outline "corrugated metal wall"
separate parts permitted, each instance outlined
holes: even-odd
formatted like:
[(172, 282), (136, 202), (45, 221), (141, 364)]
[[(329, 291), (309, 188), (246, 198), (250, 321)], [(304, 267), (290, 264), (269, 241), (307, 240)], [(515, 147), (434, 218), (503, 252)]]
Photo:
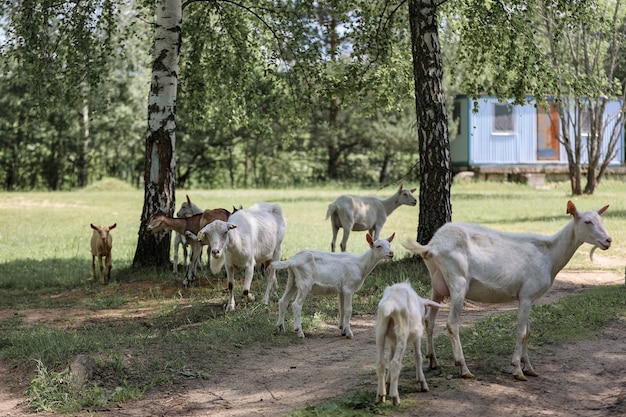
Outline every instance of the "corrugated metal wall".
[[(502, 133), (494, 132), (494, 104), (499, 103), (495, 97), (484, 97), (478, 99), (475, 106), (474, 100), (467, 98), (459, 98), (459, 114), (461, 118), (459, 133), (456, 139), (451, 143), (452, 162), (456, 164), (524, 164), (567, 163), (567, 156), (561, 144), (560, 161), (547, 161), (538, 159), (537, 131), (537, 109), (533, 103), (524, 105), (513, 106), (512, 109), (515, 125), (512, 132)], [(624, 160), (623, 133), (617, 153), (613, 159), (611, 165), (621, 165)], [(620, 102), (612, 102), (608, 104), (606, 114), (613, 115), (620, 110)], [(608, 143), (608, 137), (615, 123), (615, 117), (607, 116), (609, 123), (605, 132), (605, 144)]]
[[(621, 108), (621, 103), (616, 101), (608, 102), (605, 111), (605, 127), (603, 141), (603, 154), (608, 153), (608, 144), (617, 120), (616, 116), (619, 112)], [(624, 132), (621, 132), (621, 138), (619, 141), (618, 147), (615, 154), (612, 159), (610, 165), (621, 165), (624, 160)], [(582, 156), (583, 164), (587, 163), (587, 151), (585, 138), (583, 138), (583, 145)], [(569, 126), (572, 136), (574, 130), (573, 126)], [(565, 157), (564, 159), (565, 163), (567, 160)]]
[[(479, 164), (495, 163), (508, 164), (536, 163), (536, 155), (536, 110), (532, 105), (512, 106), (512, 115), (514, 122), (514, 131), (509, 133), (500, 133), (494, 132), (494, 104), (499, 102), (494, 98), (480, 98), (476, 104), (470, 101), (470, 114), (472, 119), (470, 125), (471, 159), (472, 163)], [(476, 108), (477, 112), (473, 113)]]

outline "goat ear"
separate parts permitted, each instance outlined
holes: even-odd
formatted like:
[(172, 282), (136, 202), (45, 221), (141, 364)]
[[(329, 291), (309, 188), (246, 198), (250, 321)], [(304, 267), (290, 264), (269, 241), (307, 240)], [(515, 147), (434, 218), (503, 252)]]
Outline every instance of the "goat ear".
[(608, 209), (609, 205), (607, 205), (603, 207), (596, 212), (600, 215), (601, 215)]
[(412, 189), (409, 191), (413, 194), (414, 192), (415, 194), (416, 188)]
[(373, 240), (373, 239), (368, 232), (366, 235), (366, 239), (370, 246), (370, 247), (373, 246), (374, 241)]
[(115, 229), (116, 227), (116, 223), (112, 224), (114, 225), (109, 226), (109, 230)]
[(388, 239), (387, 237), (388, 242), (392, 242), (395, 236), (395, 231)]
[(98, 228), (92, 224), (90, 224), (91, 228), (95, 230), (98, 230)]
[(575, 218), (579, 217), (578, 216), (578, 213), (576, 208), (574, 204), (570, 199), (567, 203), (567, 209), (566, 213), (571, 215)]

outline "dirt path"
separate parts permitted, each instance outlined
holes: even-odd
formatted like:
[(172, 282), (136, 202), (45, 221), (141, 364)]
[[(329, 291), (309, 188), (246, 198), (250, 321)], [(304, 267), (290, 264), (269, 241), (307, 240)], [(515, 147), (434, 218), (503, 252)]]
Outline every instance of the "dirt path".
[[(150, 392), (143, 399), (96, 412), (101, 416), (217, 416), (224, 417), (284, 415), (291, 411), (336, 398), (347, 392), (376, 389), (375, 364), (374, 316), (357, 316), (352, 319), (353, 340), (341, 338), (335, 327), (330, 325), (299, 343), (288, 347), (275, 349), (251, 348), (238, 352), (230, 369), (216, 370), (209, 381), (190, 380), (171, 389)], [(431, 391), (427, 393), (401, 392), (401, 397), (416, 397), (418, 407), (404, 414), (437, 417), (461, 415), (487, 417), (518, 416), (626, 416), (626, 325), (622, 321), (609, 328), (597, 339), (569, 345), (532, 347), (533, 366), (541, 375), (526, 382), (517, 382), (508, 374), (485, 377), (476, 372), (476, 379), (467, 381), (452, 375), (439, 375), (435, 372), (426, 372)], [(570, 272), (559, 273), (552, 289), (539, 301), (549, 303), (590, 286), (623, 283), (623, 277), (604, 272)], [(0, 416), (23, 416), (27, 414), (23, 405), (23, 398), (0, 387)], [(514, 305), (484, 305), (467, 303), (462, 321), (466, 325), (487, 314), (515, 308)], [(447, 309), (443, 309), (439, 316), (438, 331), (443, 331)], [(501, 367), (507, 370), (509, 358), (504, 358)], [(10, 371), (0, 365), (0, 372)]]

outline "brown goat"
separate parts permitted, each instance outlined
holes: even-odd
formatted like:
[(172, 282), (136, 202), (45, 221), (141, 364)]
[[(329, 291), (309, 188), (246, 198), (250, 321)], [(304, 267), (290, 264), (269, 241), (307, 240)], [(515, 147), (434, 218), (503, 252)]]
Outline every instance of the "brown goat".
[[(169, 217), (161, 213), (154, 215), (146, 229), (154, 233), (173, 230), (185, 236), (186, 230), (196, 234), (205, 226), (215, 220), (220, 220), (227, 221), (231, 214), (228, 210), (221, 208), (216, 209), (207, 209), (201, 214), (197, 214), (183, 218), (177, 218)], [(183, 281), (183, 285), (186, 287), (190, 281), (195, 279), (197, 263), (202, 250), (202, 244), (195, 239), (189, 239), (187, 240), (191, 247), (192, 256), (188, 267), (186, 276)]]
[[(178, 273), (179, 246), (182, 246), (183, 252), (183, 266), (187, 268), (188, 250), (189, 244), (186, 239), (185, 235), (175, 232), (174, 247), (173, 272), (174, 274)], [(186, 202), (182, 203), (180, 208), (176, 215), (179, 218), (189, 217), (196, 214), (201, 214), (205, 211), (191, 201), (188, 195), (186, 197)], [(201, 266), (201, 260), (202, 254), (200, 253), (197, 263)]]
[[(100, 272), (100, 283), (103, 284), (110, 282), (110, 275), (112, 267), (111, 248), (112, 250), (112, 238), (110, 231), (116, 227), (116, 223), (110, 226), (96, 226), (93, 224), (90, 225), (93, 230), (91, 241), (92, 263), (92, 276), (95, 282), (96, 277), (95, 262), (96, 257), (98, 257)], [(105, 256), (106, 270), (106, 279), (105, 281), (103, 258)]]

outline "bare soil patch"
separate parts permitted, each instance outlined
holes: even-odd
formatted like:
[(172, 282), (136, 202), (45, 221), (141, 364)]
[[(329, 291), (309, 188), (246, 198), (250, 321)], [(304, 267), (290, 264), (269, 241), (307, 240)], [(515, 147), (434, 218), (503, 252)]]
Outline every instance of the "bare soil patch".
[[(229, 366), (214, 370), (209, 380), (189, 380), (168, 389), (157, 389), (146, 394), (144, 398), (90, 414), (102, 416), (221, 416), (225, 417), (286, 415), (291, 411), (334, 399), (355, 390), (376, 390), (375, 361), (374, 316), (355, 316), (352, 320), (353, 340), (342, 338), (334, 325), (329, 324), (299, 343), (283, 348), (268, 349), (253, 347), (233, 352)], [(460, 415), (485, 417), (520, 416), (626, 416), (626, 324), (619, 322), (603, 330), (601, 337), (568, 345), (534, 347), (531, 342), (533, 365), (541, 375), (526, 382), (515, 381), (506, 371), (510, 357), (495, 357), (503, 370), (501, 375), (483, 375), (468, 356), (468, 364), (476, 376), (472, 381), (458, 378), (458, 370), (447, 374), (437, 371), (426, 371), (431, 391), (427, 393), (413, 392), (410, 387), (401, 388), (401, 399), (416, 404), (409, 411), (397, 412), (397, 416), (412, 415), (439, 417)], [(623, 283), (624, 278), (613, 273), (593, 271), (563, 271), (558, 276), (552, 289), (539, 302), (551, 303), (566, 295), (581, 291), (591, 286)], [(29, 416), (23, 397), (30, 376), (18, 375), (4, 363), (0, 362), (0, 416)], [(462, 317), (465, 326), (486, 315), (517, 308), (513, 305), (486, 305), (467, 303)], [(119, 314), (114, 311), (62, 311), (66, 320)], [(30, 320), (50, 321), (50, 309), (21, 311)], [(443, 332), (447, 309), (443, 309), (438, 316), (438, 331)], [(139, 316), (150, 313), (150, 306), (132, 313)], [(441, 363), (452, 359), (439, 357)]]

